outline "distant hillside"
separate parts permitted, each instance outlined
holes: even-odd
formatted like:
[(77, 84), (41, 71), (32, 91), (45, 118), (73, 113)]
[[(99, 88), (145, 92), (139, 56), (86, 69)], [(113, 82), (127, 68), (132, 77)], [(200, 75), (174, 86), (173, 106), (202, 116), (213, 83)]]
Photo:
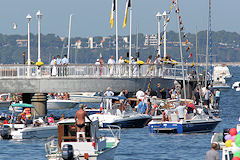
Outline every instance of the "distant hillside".
[[(73, 63), (94, 63), (101, 53), (104, 58), (105, 63), (111, 55), (115, 55), (115, 35), (107, 37), (100, 37), (102, 36), (84, 38), (80, 37), (75, 37), (71, 38), (70, 62)], [(240, 62), (240, 35), (237, 33), (222, 31), (212, 32), (212, 46), (213, 62)], [(22, 53), (26, 51), (26, 60), (27, 58), (27, 36), (15, 35), (8, 35), (0, 34), (0, 63), (4, 64), (23, 63), (23, 58)], [(46, 64), (48, 64), (52, 56), (60, 55), (62, 56), (67, 53), (67, 38), (62, 38), (54, 34), (49, 34), (47, 35), (41, 35), (41, 55), (42, 61)], [(149, 55), (156, 55), (156, 35), (147, 35), (142, 34), (138, 34), (138, 50), (140, 53), (140, 59), (146, 60)], [(167, 34), (167, 53), (174, 59), (179, 60), (179, 45), (178, 34), (170, 30)], [(198, 53), (200, 61), (205, 61), (206, 45), (206, 31), (202, 31), (198, 33)], [(191, 61), (195, 59), (195, 47), (196, 43), (194, 34), (187, 34), (187, 38), (190, 43), (191, 48), (189, 52), (186, 52), (186, 47), (183, 47), (184, 58), (186, 59), (192, 51), (193, 57), (188, 60)], [(119, 55), (126, 57), (128, 50), (128, 36), (119, 36)], [(31, 59), (36, 62), (37, 56), (37, 35), (31, 34)], [(132, 51), (134, 57), (136, 54), (136, 35), (132, 35), (132, 44), (133, 47)], [(161, 52), (163, 55), (163, 44), (161, 47)], [(184, 38), (182, 42), (185, 42)]]

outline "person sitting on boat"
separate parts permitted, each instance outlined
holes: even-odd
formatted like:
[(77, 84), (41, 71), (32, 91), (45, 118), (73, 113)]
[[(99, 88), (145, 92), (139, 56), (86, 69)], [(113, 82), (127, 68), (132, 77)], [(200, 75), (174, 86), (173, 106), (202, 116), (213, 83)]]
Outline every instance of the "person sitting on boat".
[(53, 114), (51, 114), (50, 117), (47, 118), (48, 123), (50, 124), (55, 123), (53, 116)]
[(31, 118), (32, 117), (27, 117), (25, 123), (26, 127), (27, 126), (31, 124), (33, 124), (33, 122)]
[(64, 114), (62, 114), (59, 120), (60, 121), (64, 120), (65, 116), (64, 118)]
[(180, 105), (177, 107), (176, 107), (175, 111), (177, 112), (179, 120), (183, 120), (184, 118), (184, 111), (186, 107), (186, 106), (183, 101), (180, 101)]
[(26, 122), (22, 119), (21, 115), (20, 114), (17, 118), (16, 122), (14, 123), (18, 124), (22, 124)]
[[(77, 141), (79, 141), (79, 137), (80, 139), (78, 132), (84, 132), (85, 135), (85, 117), (86, 117), (88, 118), (90, 122), (92, 122), (90, 118), (88, 116), (86, 112), (86, 111), (83, 110), (83, 106), (84, 108), (83, 104), (78, 111), (77, 111), (75, 115), (75, 119), (77, 130)], [(83, 136), (85, 136), (84, 134)]]
[(220, 160), (220, 158), (219, 153), (215, 150), (217, 150), (217, 144), (216, 143), (212, 143), (211, 146), (211, 150), (209, 150), (206, 154), (206, 160)]
[(31, 109), (30, 108), (26, 108), (25, 107), (24, 112), (26, 116), (26, 118), (31, 117)]

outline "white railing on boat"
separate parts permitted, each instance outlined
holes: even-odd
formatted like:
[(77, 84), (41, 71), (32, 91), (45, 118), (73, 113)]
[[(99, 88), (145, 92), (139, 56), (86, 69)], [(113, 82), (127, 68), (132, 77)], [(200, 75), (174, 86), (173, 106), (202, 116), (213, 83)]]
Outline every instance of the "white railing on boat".
[[(88, 64), (77, 64), (79, 65), (57, 66), (44, 65), (40, 67), (33, 65), (30, 66), (26, 65), (0, 65), (0, 78), (35, 78), (61, 78), (65, 77), (72, 78), (133, 78), (131, 77), (138, 78), (151, 77), (174, 78), (172, 79), (178, 78), (182, 78), (182, 70), (181, 66), (177, 64), (175, 65), (170, 64), (160, 65), (148, 65), (142, 64), (144, 65), (132, 64), (120, 64), (110, 65), (106, 64), (102, 65)], [(188, 69), (185, 68), (185, 77), (188, 78), (187, 74)]]
[(120, 126), (114, 125), (108, 125), (109, 130), (110, 128), (111, 133), (113, 136), (114, 137), (120, 140), (121, 128)]

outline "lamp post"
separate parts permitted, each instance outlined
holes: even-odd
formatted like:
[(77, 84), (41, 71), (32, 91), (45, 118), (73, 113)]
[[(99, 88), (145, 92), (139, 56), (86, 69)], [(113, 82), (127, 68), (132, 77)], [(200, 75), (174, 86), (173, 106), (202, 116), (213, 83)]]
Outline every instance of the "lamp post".
[(162, 17), (162, 13), (161, 15), (159, 11), (156, 15), (156, 17), (158, 21), (158, 54), (161, 58), (160, 44), (160, 22)]
[(36, 15), (38, 19), (38, 62), (42, 61), (41, 60), (40, 46), (40, 21), (42, 16), (43, 16), (41, 12), (40, 11), (39, 9), (37, 13), (36, 14)]
[(30, 67), (31, 63), (30, 54), (30, 21), (32, 18), (30, 14), (29, 13), (26, 17), (28, 25), (28, 67), (29, 65), (28, 70), (28, 76), (30, 76)]
[(164, 20), (164, 56), (165, 58), (167, 53), (166, 52), (166, 34), (167, 22), (167, 18), (168, 14), (165, 10), (162, 15), (162, 16)]

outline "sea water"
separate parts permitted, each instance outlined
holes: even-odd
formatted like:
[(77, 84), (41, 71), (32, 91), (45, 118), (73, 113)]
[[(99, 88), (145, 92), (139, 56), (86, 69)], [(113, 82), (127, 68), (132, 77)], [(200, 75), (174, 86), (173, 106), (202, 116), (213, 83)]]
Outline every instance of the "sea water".
[[(116, 151), (115, 160), (194, 160), (204, 160), (206, 153), (210, 148), (210, 143), (211, 137), (213, 133), (184, 134), (153, 134), (148, 132), (148, 127), (137, 129), (122, 129), (121, 136), (121, 140), (119, 145)], [(45, 156), (46, 155), (44, 146), (47, 141), (46, 139), (36, 139), (32, 140), (25, 140), (21, 141), (7, 140), (0, 140), (0, 160), (14, 160), (16, 159), (21, 160), (41, 160), (46, 159)], [(226, 90), (221, 90), (220, 110), (220, 115), (222, 119), (222, 123), (221, 121), (213, 132), (222, 132), (226, 128), (230, 128), (235, 127), (239, 123), (238, 119), (240, 114), (240, 92), (236, 92), (235, 90), (230, 89)], [(236, 81), (240, 81), (240, 72), (239, 67), (230, 67), (230, 71), (233, 76), (230, 83), (232, 85)], [(67, 116), (73, 117), (78, 107), (71, 110), (67, 110), (49, 111), (49, 114), (52, 113), (59, 116), (63, 113)], [(7, 109), (1, 109), (2, 112)], [(89, 106), (94, 104), (88, 104)]]

